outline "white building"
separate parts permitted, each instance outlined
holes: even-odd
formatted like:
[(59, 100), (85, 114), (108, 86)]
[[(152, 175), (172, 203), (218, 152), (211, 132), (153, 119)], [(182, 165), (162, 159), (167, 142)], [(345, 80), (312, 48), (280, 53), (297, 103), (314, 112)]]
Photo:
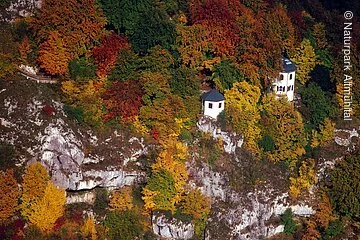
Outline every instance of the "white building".
[(225, 100), (224, 96), (215, 89), (213, 89), (208, 92), (203, 94), (202, 97), (203, 115), (211, 117), (215, 119), (217, 119), (217, 117), (224, 109)]
[(280, 72), (279, 77), (274, 79), (272, 85), (272, 90), (276, 95), (279, 99), (279, 97), (287, 96), (289, 102), (294, 100), (295, 76), (296, 67), (294, 63), (288, 59), (283, 57), (282, 59), (283, 65), (283, 70)]

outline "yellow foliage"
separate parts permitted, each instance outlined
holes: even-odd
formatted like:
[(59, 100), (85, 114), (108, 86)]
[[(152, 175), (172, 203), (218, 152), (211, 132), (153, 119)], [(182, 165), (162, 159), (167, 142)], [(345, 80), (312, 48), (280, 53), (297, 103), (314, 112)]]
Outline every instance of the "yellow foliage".
[(315, 163), (314, 159), (308, 159), (307, 161), (303, 161), (303, 162), (299, 169), (299, 176), (295, 178), (294, 177), (290, 177), (291, 186), (290, 187), (290, 192), (289, 192), (291, 197), (296, 198), (303, 192), (308, 190), (312, 185), (316, 183), (317, 179), (316, 172), (314, 168), (315, 167)]
[(150, 190), (145, 187), (142, 191), (143, 195), (143, 197), (142, 198), (145, 204), (144, 203), (144, 208), (146, 211), (150, 211), (156, 208), (156, 204), (155, 204), (153, 199), (157, 194), (157, 192), (153, 191)]
[(296, 49), (296, 51), (293, 58), (296, 64), (297, 68), (296, 75), (297, 73), (297, 78), (301, 84), (305, 84), (310, 78), (309, 74), (315, 66), (317, 61), (315, 52), (312, 46), (311, 45), (310, 40), (306, 39), (304, 39), (301, 43), (300, 47)]
[(30, 206), (31, 210), (30, 214), (28, 216), (29, 222), (37, 226), (43, 231), (47, 233), (52, 229), (57, 219), (63, 215), (64, 211), (64, 205), (66, 201), (65, 191), (57, 187), (50, 181), (48, 181), (44, 194), (42, 198), (34, 202), (32, 202)]
[(260, 96), (260, 89), (256, 86), (251, 85), (246, 82), (236, 82), (230, 90), (226, 90), (225, 93), (226, 103), (225, 108), (226, 116), (229, 118), (237, 133), (244, 134), (245, 140), (245, 146), (250, 150), (255, 153), (259, 153), (257, 142), (260, 138), (261, 129), (257, 126), (260, 119), (260, 113), (257, 104), (259, 100)]
[[(101, 87), (102, 83), (100, 82), (96, 83), (95, 84), (93, 80), (89, 80), (86, 84), (82, 85), (78, 85), (73, 81), (66, 81), (62, 83), (62, 90), (68, 97), (71, 103), (81, 107), (85, 114), (84, 118), (87, 123), (94, 124), (100, 124), (102, 123), (101, 119), (103, 114), (102, 110), (103, 104), (101, 97), (104, 89)], [(98, 86), (95, 85), (98, 84)]]
[(44, 194), (50, 178), (46, 169), (41, 163), (37, 162), (29, 165), (25, 172), (22, 185), (23, 191), (21, 199), (22, 203), (21, 204), (21, 214), (26, 218), (32, 213), (31, 204), (37, 201), (42, 198)]
[(320, 144), (320, 135), (317, 131), (313, 129), (311, 135), (311, 147), (314, 148), (318, 147)]
[(176, 40), (178, 46), (179, 46), (178, 50), (180, 54), (180, 59), (184, 65), (190, 66), (191, 68), (196, 67), (200, 67), (205, 59), (204, 55), (203, 53), (207, 51), (210, 47), (209, 41), (207, 41), (206, 36), (206, 29), (202, 26), (198, 24), (196, 24), (189, 26), (177, 25), (177, 32), (178, 36)]
[(135, 129), (135, 131), (143, 136), (147, 135), (149, 131), (149, 129), (140, 121), (138, 116), (135, 116), (133, 121), (132, 123)]
[[(170, 204), (168, 205), (174, 208), (175, 204), (179, 203), (181, 199), (181, 196), (184, 191), (184, 187), (188, 178), (188, 173), (184, 163), (187, 157), (187, 147), (182, 143), (171, 138), (166, 141), (162, 142), (164, 148), (160, 153), (156, 161), (152, 166), (152, 172), (160, 172), (164, 170), (170, 174), (174, 180), (175, 194), (168, 200)], [(152, 191), (145, 187), (143, 190), (143, 199), (145, 203), (145, 209), (150, 210), (156, 209), (157, 207), (153, 200), (153, 199), (157, 194), (161, 194), (156, 191)], [(173, 212), (176, 209), (172, 209)]]
[(316, 147), (321, 146), (323, 147), (330, 143), (334, 139), (335, 135), (335, 123), (330, 120), (329, 118), (325, 118), (323, 122), (321, 123), (319, 128), (319, 132), (312, 130), (312, 134), (311, 147), (315, 148)]
[(274, 141), (275, 148), (273, 151), (265, 153), (266, 157), (275, 162), (286, 161), (290, 168), (294, 168), (299, 157), (305, 153), (306, 138), (305, 138), (303, 122), (301, 115), (295, 108), (295, 107), (289, 104), (286, 99), (282, 99), (276, 100), (273, 95), (267, 95), (262, 100), (263, 104), (262, 107), (264, 114), (263, 120), (264, 122), (264, 130)]
[(127, 187), (124, 188), (118, 191), (113, 192), (113, 193), (111, 196), (110, 202), (109, 205), (111, 210), (116, 210), (123, 211), (132, 209), (134, 207), (132, 201), (132, 195), (131, 197), (132, 192), (131, 188)]
[(333, 122), (328, 118), (326, 118), (320, 126), (320, 132), (321, 138), (320, 145), (323, 146), (327, 145), (329, 143), (334, 139), (335, 135), (335, 123)]
[(91, 216), (86, 218), (83, 225), (81, 226), (80, 231), (83, 238), (89, 238), (92, 240), (97, 240), (97, 234), (95, 220), (93, 216)]
[(188, 194), (183, 197), (182, 204), (181, 203), (183, 213), (193, 216), (193, 218), (197, 219), (201, 219), (206, 217), (210, 212), (210, 198), (203, 195), (199, 189), (193, 189), (195, 190), (190, 190)]

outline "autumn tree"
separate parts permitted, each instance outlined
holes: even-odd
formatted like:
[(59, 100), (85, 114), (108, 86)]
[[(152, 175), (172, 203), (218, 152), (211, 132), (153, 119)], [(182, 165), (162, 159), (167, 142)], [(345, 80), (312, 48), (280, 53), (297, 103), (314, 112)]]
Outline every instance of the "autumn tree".
[(225, 95), (226, 101), (225, 110), (227, 118), (234, 128), (237, 133), (244, 134), (245, 139), (245, 143), (248, 149), (254, 152), (258, 152), (259, 151), (257, 143), (260, 137), (260, 129), (258, 125), (258, 121), (260, 120), (260, 113), (257, 104), (259, 100), (260, 96), (260, 90), (258, 87), (251, 85), (246, 82), (236, 82), (230, 90), (225, 91)]
[(187, 156), (187, 148), (181, 143), (171, 138), (166, 142), (162, 142), (164, 148), (152, 166), (152, 174), (147, 184), (143, 190), (143, 199), (145, 203), (145, 210), (169, 210), (174, 213), (176, 208), (176, 204), (180, 202), (182, 194), (184, 190), (184, 186), (188, 178), (188, 174), (184, 163)]
[(31, 223), (35, 225), (43, 231), (48, 232), (52, 229), (57, 219), (63, 215), (65, 200), (66, 202), (65, 191), (56, 187), (50, 180), (47, 170), (38, 162), (32, 164), (26, 169), (22, 184), (23, 190), (22, 196), (21, 211), (22, 215)]
[(26, 35), (23, 40), (19, 45), (18, 47), (20, 55), (21, 60), (26, 64), (28, 61), (28, 56), (31, 51), (32, 51), (29, 39)]
[(108, 88), (105, 91), (103, 95), (103, 99), (108, 113), (104, 116), (106, 121), (116, 118), (118, 116), (120, 116), (123, 122), (129, 122), (133, 120), (135, 116), (138, 116), (142, 105), (142, 97), (143, 93), (139, 81), (133, 80), (129, 80), (124, 82), (120, 81), (112, 82)]
[[(51, 60), (50, 56), (46, 56), (48, 48), (52, 49), (51, 54), (63, 56), (64, 52), (68, 54), (66, 58), (60, 57), (56, 58), (62, 63), (64, 62), (69, 63), (70, 59), (77, 58), (88, 53), (102, 34), (104, 26), (106, 22), (102, 14), (101, 10), (97, 5), (95, 0), (87, 0), (79, 2), (75, 0), (63, 1), (46, 0), (42, 2), (40, 11), (36, 16), (30, 19), (30, 26), (34, 32), (38, 42), (41, 44), (48, 41), (53, 38), (52, 42), (45, 44), (46, 48), (41, 52), (39, 52), (39, 59), (42, 64), (46, 64), (47, 60)], [(62, 41), (62, 47), (59, 47), (55, 42), (61, 37)], [(45, 68), (51, 75), (54, 71), (50, 68)], [(57, 32), (59, 37), (55, 37), (53, 32)], [(64, 74), (61, 70), (58, 74)], [(43, 67), (48, 67), (47, 64)]]
[(39, 63), (41, 68), (45, 69), (46, 72), (52, 75), (61, 75), (66, 73), (68, 65), (70, 58), (70, 56), (58, 31), (51, 31), (48, 36), (48, 40), (41, 44), (40, 46), (38, 59), (37, 59)]
[(103, 76), (107, 74), (115, 64), (117, 59), (118, 54), (120, 50), (130, 50), (130, 46), (128, 43), (126, 38), (113, 33), (114, 34), (112, 34), (108, 36), (103, 36), (101, 40), (101, 45), (97, 46), (92, 49), (92, 55), (94, 56), (94, 60), (97, 65), (98, 65), (98, 69), (97, 72), (99, 76)]
[(30, 205), (31, 212), (27, 217), (30, 223), (34, 224), (38, 227), (43, 231), (47, 233), (52, 229), (57, 219), (63, 215), (64, 211), (64, 205), (66, 201), (65, 191), (57, 187), (49, 180), (45, 189), (44, 194), (41, 199), (39, 199)]
[(95, 225), (95, 220), (93, 216), (88, 216), (84, 221), (83, 225), (81, 226), (80, 230), (82, 237), (87, 239), (96, 240), (98, 239), (97, 234), (96, 228)]
[(8, 169), (5, 171), (0, 171), (0, 222), (6, 221), (8, 219), (13, 216), (18, 209), (18, 200), (20, 196), (20, 190), (17, 182), (14, 176), (14, 173), (12, 169)]
[(316, 223), (311, 219), (307, 219), (305, 223), (305, 228), (306, 226), (304, 233), (301, 238), (301, 240), (316, 240), (320, 239), (321, 235), (319, 231), (316, 228)]
[(306, 145), (306, 141), (304, 131), (304, 127), (302, 118), (299, 112), (285, 99), (277, 99), (272, 95), (267, 95), (262, 100), (262, 131), (263, 135), (269, 135), (274, 142), (274, 147), (272, 151), (265, 152), (265, 156), (271, 160), (277, 162), (282, 161), (286, 161), (288, 165), (292, 168), (294, 167), (299, 157), (303, 155), (305, 152), (304, 146)]
[(237, 14), (233, 12), (241, 7), (241, 3), (237, 1), (215, 0), (206, 0), (204, 1), (193, 0), (189, 1), (191, 21), (195, 24), (199, 24), (203, 26), (206, 30), (206, 36), (208, 40), (212, 43), (213, 52), (217, 55), (234, 55), (234, 50), (238, 43), (239, 39), (239, 28), (236, 24), (236, 16)]
[(202, 194), (200, 190), (198, 189), (192, 189), (184, 196), (181, 205), (182, 212), (189, 215), (193, 216), (196, 219), (198, 219), (206, 217), (210, 212), (210, 199)]
[(315, 131), (317, 130), (312, 130), (312, 136), (311, 145), (313, 148), (319, 146), (325, 146), (334, 140), (335, 134), (335, 123), (330, 120), (329, 118), (325, 118), (323, 122), (321, 123), (319, 128), (319, 132)]
[(207, 40), (206, 35), (206, 28), (200, 24), (194, 24), (190, 26), (185, 26), (179, 23), (176, 28), (178, 35), (176, 39), (176, 43), (178, 46), (178, 50), (180, 54), (180, 59), (181, 63), (187, 66), (192, 68), (201, 66), (203, 61), (206, 59), (205, 53), (211, 49), (211, 43)]
[(125, 188), (115, 191), (111, 194), (109, 206), (111, 210), (115, 210), (120, 211), (130, 210), (133, 208), (132, 197), (132, 189), (129, 187), (125, 187)]
[(298, 177), (290, 177), (290, 184), (291, 184), (289, 193), (291, 197), (296, 198), (302, 193), (308, 191), (308, 190), (312, 185), (316, 183), (317, 180), (315, 168), (315, 163), (314, 159), (306, 159), (308, 160), (302, 162), (302, 164), (299, 169), (298, 173)]
[(21, 212), (24, 217), (27, 218), (32, 214), (31, 206), (43, 197), (44, 193), (50, 179), (47, 171), (45, 167), (43, 167), (41, 163), (37, 162), (29, 165), (25, 172), (23, 179), (22, 186), (23, 192), (22, 190), (21, 202), (22, 200), (21, 207)]
[(167, 170), (162, 170), (158, 172), (153, 172), (152, 175), (143, 191), (143, 199), (145, 203), (145, 208), (148, 210), (166, 210), (170, 211), (174, 213), (176, 208), (175, 207), (175, 202), (176, 204), (175, 198), (177, 193), (175, 187), (175, 182), (173, 177)]
[(296, 64), (297, 68), (296, 75), (297, 73), (297, 78), (301, 84), (305, 84), (309, 79), (310, 78), (309, 74), (314, 68), (317, 62), (316, 55), (312, 46), (309, 40), (305, 38), (302, 42), (301, 41), (300, 47), (296, 48), (295, 55), (294, 53), (293, 59)]
[(73, 81), (66, 81), (62, 82), (62, 86), (61, 88), (63, 92), (67, 95), (69, 103), (74, 106), (81, 107), (84, 113), (84, 121), (92, 126), (101, 126), (102, 122), (103, 110), (102, 112), (103, 102), (101, 96), (103, 92), (103, 88), (100, 87), (96, 88), (96, 83), (92, 80), (88, 80), (87, 82), (82, 84), (82, 85), (77, 83)]
[(323, 229), (327, 229), (329, 225), (330, 222), (335, 220), (336, 219), (335, 215), (333, 211), (332, 205), (329, 198), (326, 193), (320, 193), (319, 202), (317, 205), (316, 209), (316, 213), (314, 215), (314, 219), (318, 226)]

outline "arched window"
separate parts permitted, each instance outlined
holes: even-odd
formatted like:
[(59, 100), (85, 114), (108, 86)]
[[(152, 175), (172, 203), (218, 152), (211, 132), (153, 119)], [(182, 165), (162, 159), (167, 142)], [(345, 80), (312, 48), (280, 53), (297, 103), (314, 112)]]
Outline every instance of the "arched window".
[(289, 79), (292, 80), (293, 76), (293, 74), (291, 72)]
[(284, 79), (284, 75), (282, 74), (280, 74), (280, 80), (283, 80)]

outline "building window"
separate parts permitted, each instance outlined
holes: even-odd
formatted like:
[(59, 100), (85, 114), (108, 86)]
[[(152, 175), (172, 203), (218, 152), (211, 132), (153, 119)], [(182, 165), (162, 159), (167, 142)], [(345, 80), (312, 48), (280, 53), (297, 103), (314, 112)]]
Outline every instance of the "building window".
[(279, 90), (279, 86), (277, 86), (277, 93)]
[(287, 89), (287, 91), (290, 91), (291, 90), (291, 86), (288, 86)]
[(284, 78), (283, 74), (280, 74), (280, 80), (283, 80)]
[(219, 103), (219, 108), (223, 107), (222, 106), (222, 103)]
[(209, 103), (209, 108), (212, 109), (213, 105), (212, 103)]
[(290, 80), (292, 80), (293, 76), (293, 74), (290, 74)]
[(294, 90), (294, 85), (291, 86), (292, 90)]

